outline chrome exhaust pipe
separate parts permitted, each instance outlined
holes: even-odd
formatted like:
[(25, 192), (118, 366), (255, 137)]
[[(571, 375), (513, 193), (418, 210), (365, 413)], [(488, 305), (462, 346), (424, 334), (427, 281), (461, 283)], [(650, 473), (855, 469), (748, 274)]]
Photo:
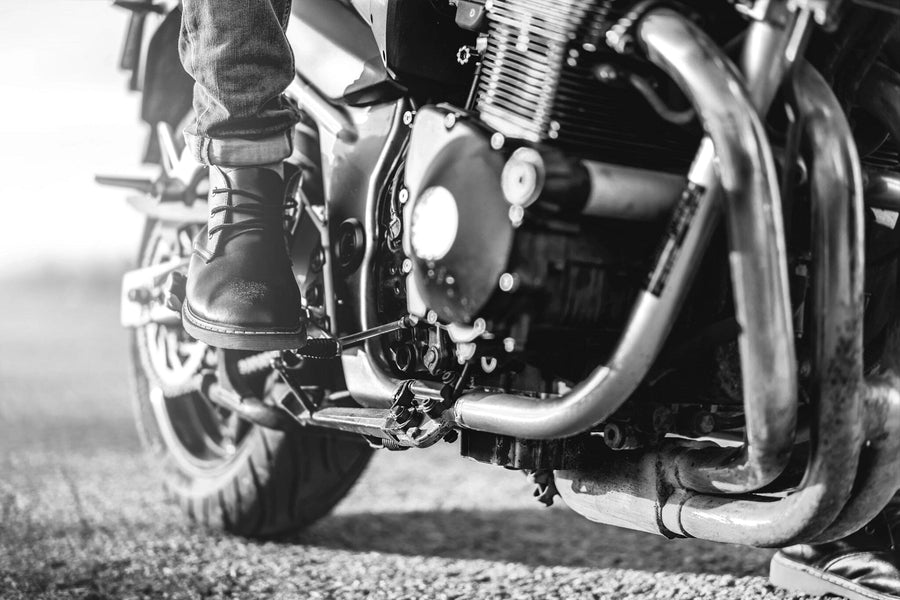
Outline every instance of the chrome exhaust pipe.
[(708, 132), (688, 176), (688, 184), (675, 212), (675, 229), (684, 241), (666, 244), (609, 363), (601, 366), (566, 395), (553, 399), (536, 399), (513, 394), (476, 391), (466, 392), (453, 407), (453, 420), (462, 427), (530, 439), (560, 438), (578, 434), (609, 417), (634, 392), (658, 355), (676, 317), (715, 223), (720, 189), (725, 193), (737, 316), (743, 327), (740, 344), (748, 428), (747, 442), (739, 453), (693, 452), (682, 457), (687, 486), (699, 491), (742, 492), (760, 488), (779, 476), (789, 457), (795, 428), (797, 384), (780, 203), (773, 159), (759, 118), (739, 76), (726, 57), (702, 31), (673, 10), (659, 9), (648, 12), (636, 26), (637, 39), (651, 61), (668, 73), (688, 95)]
[[(628, 509), (609, 505), (608, 495), (631, 491), (642, 496), (630, 506), (639, 508), (641, 522), (630, 526), (665, 534), (764, 547), (775, 547), (819, 539), (834, 539), (883, 506), (887, 491), (896, 489), (899, 477), (896, 441), (888, 441), (883, 435), (896, 433), (899, 426), (900, 395), (893, 387), (898, 379), (864, 385), (862, 378), (862, 347), (864, 219), (860, 168), (849, 125), (829, 86), (810, 66), (801, 64), (795, 73), (795, 94), (804, 129), (816, 150), (812, 168), (815, 306), (816, 315), (814, 368), (816, 411), (810, 461), (803, 481), (798, 490), (779, 500), (763, 496), (735, 498), (694, 493), (685, 485), (684, 450), (675, 445), (633, 459), (629, 469), (600, 474), (559, 472), (556, 485), (567, 504), (593, 520), (617, 523), (624, 518), (634, 520)], [(857, 502), (849, 501), (863, 444), (864, 405), (869, 410), (870, 436), (878, 442), (871, 462), (857, 482)], [(864, 500), (867, 493), (879, 495), (875, 502)]]
[[(858, 530), (874, 518), (884, 508), (900, 487), (900, 390), (900, 317), (896, 317), (889, 332), (881, 358), (882, 374), (872, 378), (865, 399), (866, 442), (863, 448), (852, 496), (835, 522), (815, 540), (816, 544), (840, 539)], [(900, 74), (877, 64), (865, 80), (860, 95), (867, 109), (882, 122), (889, 126), (894, 137), (900, 135)], [(900, 179), (893, 173), (867, 172), (864, 176), (865, 201), (868, 206), (900, 211)]]

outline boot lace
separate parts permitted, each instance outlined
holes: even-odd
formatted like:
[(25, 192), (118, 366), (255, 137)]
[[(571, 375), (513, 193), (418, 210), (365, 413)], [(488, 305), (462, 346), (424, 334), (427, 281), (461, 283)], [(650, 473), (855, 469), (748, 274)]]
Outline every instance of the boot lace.
[(283, 227), (287, 227), (293, 218), (289, 211), (297, 209), (298, 203), (290, 197), (280, 204), (272, 204), (260, 195), (248, 191), (225, 187), (219, 187), (212, 190), (212, 195), (223, 194), (230, 194), (234, 196), (241, 196), (255, 201), (255, 203), (224, 204), (210, 208), (210, 217), (221, 213), (230, 214), (240, 214), (250, 216), (251, 218), (236, 222), (220, 223), (209, 228), (208, 235), (213, 235), (220, 232), (227, 233), (231, 237), (255, 231), (264, 231), (274, 223), (281, 219)]

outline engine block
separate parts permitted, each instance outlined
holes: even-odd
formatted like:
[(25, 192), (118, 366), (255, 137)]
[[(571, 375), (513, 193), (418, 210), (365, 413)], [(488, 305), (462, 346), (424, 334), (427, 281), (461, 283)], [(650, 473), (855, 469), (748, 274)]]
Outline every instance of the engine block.
[(686, 169), (697, 146), (697, 137), (659, 118), (639, 93), (625, 85), (610, 85), (599, 81), (592, 70), (605, 60), (617, 58), (596, 42), (598, 28), (619, 18), (630, 3), (614, 0), (555, 0), (549, 3), (530, 0), (489, 0), (486, 5), (489, 20), (488, 41), (477, 86), (475, 108), (484, 122), (508, 137), (553, 145), (581, 157), (629, 165), (677, 171)]

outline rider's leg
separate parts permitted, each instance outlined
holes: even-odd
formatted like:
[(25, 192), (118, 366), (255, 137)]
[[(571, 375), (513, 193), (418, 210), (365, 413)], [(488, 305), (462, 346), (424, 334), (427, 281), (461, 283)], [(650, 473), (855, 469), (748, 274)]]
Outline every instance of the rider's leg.
[(300, 347), (306, 338), (299, 291), (292, 273), (283, 228), (285, 194), (282, 163), (291, 153), (291, 128), (300, 118), (297, 109), (281, 95), (294, 77), (292, 53), (284, 32), (290, 13), (290, 0), (184, 0), (180, 50), (183, 67), (195, 79), (194, 100), (195, 120), (184, 133), (195, 159), (210, 166), (210, 215), (207, 233), (198, 237), (189, 269), (186, 300), (183, 310), (185, 328), (196, 338), (218, 347), (254, 350), (269, 350)]
[(224, 166), (250, 166), (281, 161), (291, 154), (290, 128), (298, 121), (298, 111), (281, 95), (294, 78), (293, 55), (284, 32), (290, 14), (291, 0), (184, 0), (180, 47), (181, 58), (185, 69), (195, 80), (194, 97), (195, 121), (184, 133), (197, 159), (203, 163)]

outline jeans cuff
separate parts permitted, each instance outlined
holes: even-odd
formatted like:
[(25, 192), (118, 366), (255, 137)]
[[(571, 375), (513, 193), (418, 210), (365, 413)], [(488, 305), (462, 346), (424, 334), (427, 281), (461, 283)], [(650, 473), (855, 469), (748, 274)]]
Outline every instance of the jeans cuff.
[(195, 135), (185, 131), (184, 136), (187, 144), (196, 160), (205, 165), (214, 165), (224, 167), (236, 167), (255, 166), (280, 162), (292, 155), (292, 138), (290, 132), (256, 140), (237, 138), (218, 139)]

